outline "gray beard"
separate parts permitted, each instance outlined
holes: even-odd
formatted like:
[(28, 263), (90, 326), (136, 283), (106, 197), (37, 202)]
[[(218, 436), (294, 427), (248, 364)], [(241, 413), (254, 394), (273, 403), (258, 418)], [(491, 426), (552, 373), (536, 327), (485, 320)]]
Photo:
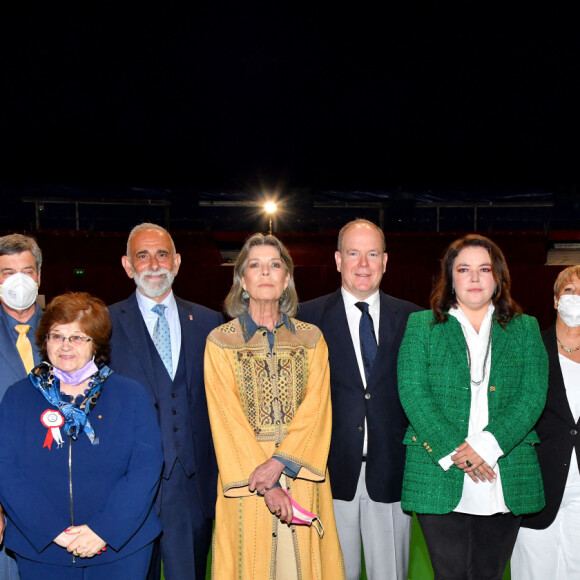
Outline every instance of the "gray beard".
[[(139, 274), (133, 269), (134, 279), (138, 290), (144, 295), (150, 298), (156, 298), (166, 293), (172, 286), (175, 276), (174, 272), (164, 268), (161, 268), (157, 270), (146, 270)], [(165, 274), (165, 278), (161, 280), (157, 284), (153, 284), (148, 281), (146, 276)]]

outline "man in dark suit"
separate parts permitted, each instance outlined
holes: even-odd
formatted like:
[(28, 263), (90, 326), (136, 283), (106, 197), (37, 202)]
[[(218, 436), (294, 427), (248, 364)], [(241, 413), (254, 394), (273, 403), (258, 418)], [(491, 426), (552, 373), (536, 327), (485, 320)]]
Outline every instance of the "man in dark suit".
[(168, 232), (156, 224), (144, 223), (134, 228), (129, 235), (126, 254), (121, 261), (128, 276), (136, 281), (137, 291), (128, 299), (110, 307), (113, 330), (111, 344), (111, 368), (120, 374), (134, 379), (148, 387), (161, 426), (165, 461), (164, 471), (156, 502), (164, 531), (155, 550), (149, 575), (151, 580), (160, 578), (160, 563), (162, 559), (166, 580), (205, 579), (216, 496), (217, 468), (212, 442), (203, 379), (203, 360), (206, 337), (212, 329), (223, 323), (222, 315), (206, 308), (177, 298), (172, 291), (172, 283), (179, 270), (181, 259)]
[[(42, 310), (36, 303), (42, 260), (41, 251), (34, 239), (18, 234), (0, 237), (0, 326), (0, 402), (9, 386), (26, 377), (29, 371), (40, 362), (39, 350), (34, 339), (34, 333), (42, 315)], [(0, 577), (4, 580), (17, 580), (19, 576), (15, 560), (7, 554), (2, 547), (0, 554)], [(0, 544), (2, 540), (4, 524), (4, 517), (0, 506)]]
[(414, 304), (388, 296), (378, 289), (388, 260), (383, 232), (370, 221), (357, 219), (345, 225), (340, 232), (335, 260), (342, 279), (342, 288), (331, 294), (302, 304), (297, 317), (301, 320), (315, 324), (321, 329), (329, 347), (333, 417), (332, 437), (328, 463), (337, 524), (348, 580), (359, 580), (361, 572), (361, 536), (364, 552), (368, 580), (407, 580), (411, 517), (403, 512), (400, 505), (405, 452), (402, 442), (408, 423), (399, 400), (396, 369), (398, 352), (409, 314), (421, 309)]

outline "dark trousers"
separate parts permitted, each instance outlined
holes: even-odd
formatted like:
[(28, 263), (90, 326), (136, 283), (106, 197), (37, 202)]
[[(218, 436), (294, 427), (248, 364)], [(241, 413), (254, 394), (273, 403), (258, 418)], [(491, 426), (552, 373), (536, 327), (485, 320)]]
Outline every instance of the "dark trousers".
[(156, 504), (163, 529), (162, 534), (155, 545), (150, 569), (147, 580), (159, 580), (161, 573), (161, 562), (162, 560), (165, 580), (205, 580), (207, 560), (211, 542), (212, 520), (205, 517), (200, 503), (195, 475), (188, 477), (177, 460), (168, 479), (162, 478)]
[(479, 516), (455, 512), (441, 515), (421, 514), (417, 515), (426, 543), (435, 575), (435, 580), (501, 580), (515, 543), (522, 518), (509, 513), (486, 516)]

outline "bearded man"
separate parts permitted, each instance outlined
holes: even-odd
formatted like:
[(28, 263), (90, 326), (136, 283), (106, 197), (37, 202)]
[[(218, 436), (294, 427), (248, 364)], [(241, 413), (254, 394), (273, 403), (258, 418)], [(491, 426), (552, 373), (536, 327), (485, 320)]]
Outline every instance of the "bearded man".
[[(155, 547), (148, 580), (159, 580), (163, 562), (165, 580), (205, 579), (207, 557), (210, 545), (216, 495), (217, 469), (213, 448), (204, 387), (203, 362), (206, 337), (216, 327), (224, 322), (222, 315), (199, 305), (175, 297), (172, 291), (173, 281), (179, 270), (181, 260), (170, 234), (163, 228), (153, 223), (142, 223), (130, 232), (127, 244), (127, 252), (121, 261), (126, 274), (136, 282), (137, 290), (130, 298), (109, 307), (113, 328), (111, 343), (111, 368), (120, 374), (134, 379), (146, 386), (156, 409), (162, 433), (165, 464), (156, 504), (163, 528), (163, 532)], [(123, 394), (119, 392), (119, 404), (123, 402)]]

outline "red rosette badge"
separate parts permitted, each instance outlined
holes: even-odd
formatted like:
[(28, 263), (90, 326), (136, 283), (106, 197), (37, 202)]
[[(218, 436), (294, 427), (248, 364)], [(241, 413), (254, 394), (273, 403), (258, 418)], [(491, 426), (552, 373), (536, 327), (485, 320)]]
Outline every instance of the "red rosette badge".
[(41, 423), (48, 429), (43, 448), (48, 447), (50, 451), (54, 439), (57, 443), (57, 448), (61, 447), (63, 444), (62, 436), (59, 428), (64, 425), (64, 418), (58, 410), (52, 409), (46, 409), (41, 415)]

